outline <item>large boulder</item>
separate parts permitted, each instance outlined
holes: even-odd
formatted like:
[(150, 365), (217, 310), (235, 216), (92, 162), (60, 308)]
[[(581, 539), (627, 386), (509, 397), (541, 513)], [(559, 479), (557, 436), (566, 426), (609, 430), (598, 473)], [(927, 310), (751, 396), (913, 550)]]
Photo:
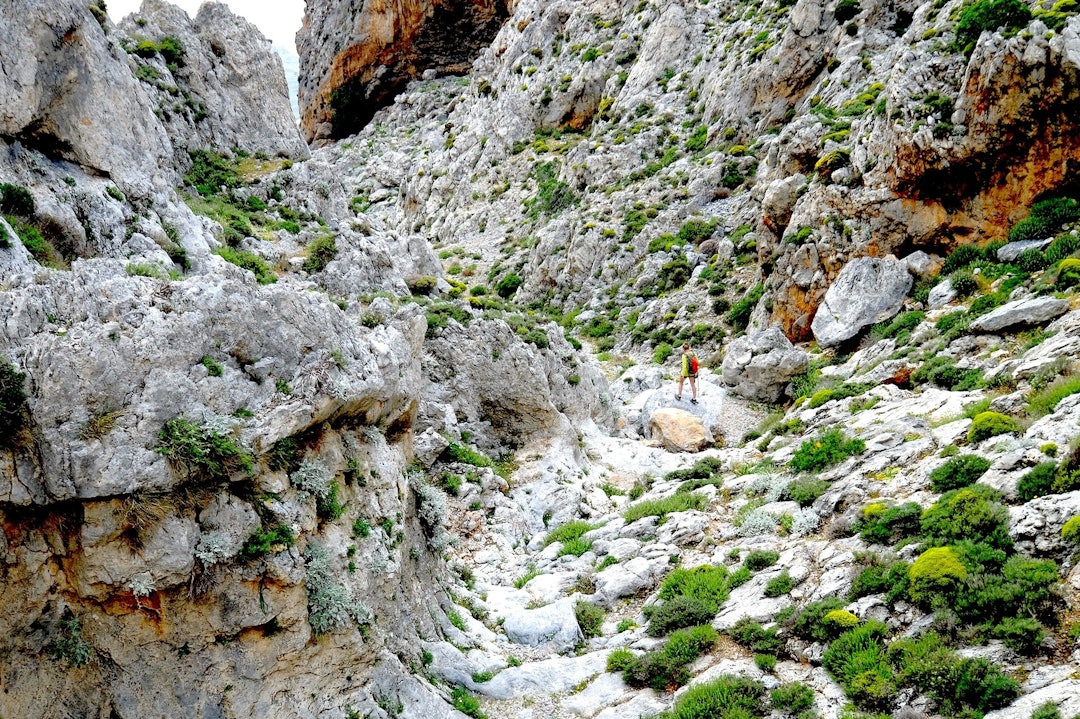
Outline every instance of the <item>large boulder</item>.
[(507, 614), (502, 626), (508, 638), (512, 643), (530, 646), (547, 645), (559, 652), (571, 650), (583, 637), (576, 619), (574, 604), (570, 599), (562, 599), (544, 607), (536, 609), (525, 609)]
[(1067, 312), (1069, 308), (1069, 300), (1047, 297), (1040, 297), (1010, 302), (973, 321), (969, 327), (974, 331), (993, 333), (1016, 326), (1043, 324)]
[(906, 264), (893, 258), (875, 258), (866, 257), (853, 260), (845, 266), (827, 291), (810, 328), (821, 347), (833, 347), (856, 336), (866, 327), (894, 316), (900, 309), (913, 283), (913, 279)]
[(791, 378), (805, 372), (808, 366), (808, 357), (805, 351), (795, 347), (779, 328), (773, 327), (766, 330), (742, 337), (730, 344), (722, 366), (722, 381), (733, 388), (734, 392), (748, 399), (765, 402), (775, 402), (779, 400)]
[(652, 438), (657, 441), (666, 449), (677, 452), (698, 452), (714, 444), (713, 436), (700, 417), (687, 411), (674, 408), (663, 408), (653, 413), (650, 419), (649, 427)]

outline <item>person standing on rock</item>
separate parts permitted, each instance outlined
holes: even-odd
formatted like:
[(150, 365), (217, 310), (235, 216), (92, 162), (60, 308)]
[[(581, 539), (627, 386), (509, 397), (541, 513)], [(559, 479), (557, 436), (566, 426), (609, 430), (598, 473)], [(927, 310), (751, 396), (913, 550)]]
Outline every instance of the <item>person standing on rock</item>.
[(689, 379), (692, 395), (690, 402), (697, 405), (697, 397), (696, 380), (698, 375), (699, 365), (697, 358), (687, 342), (682, 345), (681, 364), (681, 371), (676, 398), (677, 401), (681, 401), (682, 397), (684, 382)]

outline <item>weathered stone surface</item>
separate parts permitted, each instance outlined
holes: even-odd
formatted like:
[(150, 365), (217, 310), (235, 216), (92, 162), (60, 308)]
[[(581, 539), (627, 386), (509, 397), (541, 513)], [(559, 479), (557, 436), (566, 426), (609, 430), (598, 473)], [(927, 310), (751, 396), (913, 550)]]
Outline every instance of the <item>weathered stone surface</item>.
[(673, 408), (665, 408), (653, 412), (649, 422), (649, 426), (651, 437), (670, 451), (697, 452), (711, 446), (714, 441), (713, 437), (700, 418), (690, 412)]
[(1012, 242), (1008, 243), (997, 250), (997, 257), (1000, 262), (1011, 262), (1018, 258), (1024, 252), (1032, 249), (1041, 250), (1048, 246), (1053, 240), (1051, 236), (1050, 238)]
[(309, 3), (303, 25), (297, 37), (301, 65), (299, 96), (303, 130), (309, 141), (347, 136), (361, 128), (379, 108), (392, 102), (394, 95), (427, 69), (459, 73), (467, 69), (478, 52), (489, 43), (515, 6), (517, 0), (483, 0), (477, 3), (460, 0), (405, 0), (391, 4)]
[(110, 42), (103, 27), (96, 22), (86, 3), (65, 0), (58, 2), (33, 2), (10, 8), (0, 30), (0, 52), (5, 60), (5, 70), (0, 76), (0, 137), (43, 151), (125, 183), (164, 172), (168, 178), (171, 146), (161, 125), (153, 115), (145, 93), (127, 65), (126, 54)]
[(551, 645), (555, 651), (563, 652), (571, 649), (584, 638), (575, 618), (574, 603), (568, 599), (561, 599), (551, 604), (537, 609), (524, 609), (506, 614), (502, 627), (511, 642), (528, 646)]
[(936, 309), (945, 306), (957, 298), (957, 291), (953, 288), (951, 280), (947, 279), (934, 286), (929, 293), (927, 303), (930, 309)]
[(934, 255), (930, 255), (920, 250), (904, 257), (902, 261), (913, 275), (921, 279), (928, 279), (938, 274), (945, 263), (941, 258)]
[(738, 339), (729, 346), (722, 367), (722, 380), (738, 394), (749, 399), (766, 402), (775, 402), (780, 398), (791, 378), (806, 371), (808, 359), (804, 351), (794, 347), (779, 328), (774, 327)]
[(858, 258), (847, 264), (827, 291), (811, 325), (815, 338), (822, 347), (831, 347), (857, 336), (863, 328), (894, 316), (900, 309), (904, 300), (914, 281), (905, 264), (892, 258)]
[(1070, 304), (1068, 300), (1045, 297), (1013, 301), (975, 319), (970, 326), (971, 330), (983, 332), (998, 332), (1015, 326), (1042, 324), (1050, 321), (1068, 311)]
[[(291, 107), (282, 61), (268, 41), (253, 24), (231, 12), (226, 4), (218, 2), (203, 3), (194, 19), (190, 19), (183, 10), (163, 0), (144, 0), (139, 11), (127, 17), (118, 27), (132, 38), (145, 38), (158, 43), (167, 36), (179, 40), (184, 52), (172, 68), (162, 55), (144, 58), (134, 54), (134, 60), (144, 70), (142, 88), (152, 100), (174, 145), (179, 151), (207, 147), (295, 158), (308, 157), (308, 150), (298, 131)], [(176, 104), (176, 85), (185, 92), (185, 104)]]

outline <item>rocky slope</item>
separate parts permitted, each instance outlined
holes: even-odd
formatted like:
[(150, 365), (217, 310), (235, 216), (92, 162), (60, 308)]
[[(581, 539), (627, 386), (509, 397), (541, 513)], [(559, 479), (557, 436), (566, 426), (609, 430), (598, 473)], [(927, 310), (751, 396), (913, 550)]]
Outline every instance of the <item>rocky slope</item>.
[[(1071, 178), (1078, 24), (1070, 4), (1009, 11), (983, 34), (965, 4), (572, 2), (460, 7), (310, 7), (304, 38), (306, 130), (326, 139), (353, 127), (324, 124), (335, 88), (388, 97), (447, 48), (441, 11), (468, 23), (512, 13), (462, 78), (429, 73), (377, 112), (362, 102), (343, 114), (364, 130), (308, 152), (288, 117), (279, 62), (251, 27), (211, 4), (194, 18), (150, 0), (118, 28), (96, 7), (32, 3), (0, 45), (5, 116), (0, 157), (0, 537), (3, 716), (640, 717), (1072, 717), (1079, 713), (1076, 542), (1080, 534), (1077, 352), (1080, 212)], [(699, 404), (674, 399), (672, 344), (700, 343)], [(372, 22), (407, 15), (421, 24), (383, 48)], [(355, 61), (376, 54), (387, 70)]]

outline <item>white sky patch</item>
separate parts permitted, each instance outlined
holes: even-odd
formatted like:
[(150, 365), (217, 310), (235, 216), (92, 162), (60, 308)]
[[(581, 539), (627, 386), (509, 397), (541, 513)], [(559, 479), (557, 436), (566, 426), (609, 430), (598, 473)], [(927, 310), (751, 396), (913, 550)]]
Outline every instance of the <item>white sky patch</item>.
[[(301, 26), (304, 12), (304, 0), (224, 0), (235, 14), (241, 15), (259, 27), (260, 31), (277, 45), (295, 53), (295, 35)], [(130, 14), (138, 11), (142, 0), (107, 0), (108, 14), (115, 22)], [(202, 3), (202, 0), (170, 0), (173, 4), (183, 8), (193, 19)]]

